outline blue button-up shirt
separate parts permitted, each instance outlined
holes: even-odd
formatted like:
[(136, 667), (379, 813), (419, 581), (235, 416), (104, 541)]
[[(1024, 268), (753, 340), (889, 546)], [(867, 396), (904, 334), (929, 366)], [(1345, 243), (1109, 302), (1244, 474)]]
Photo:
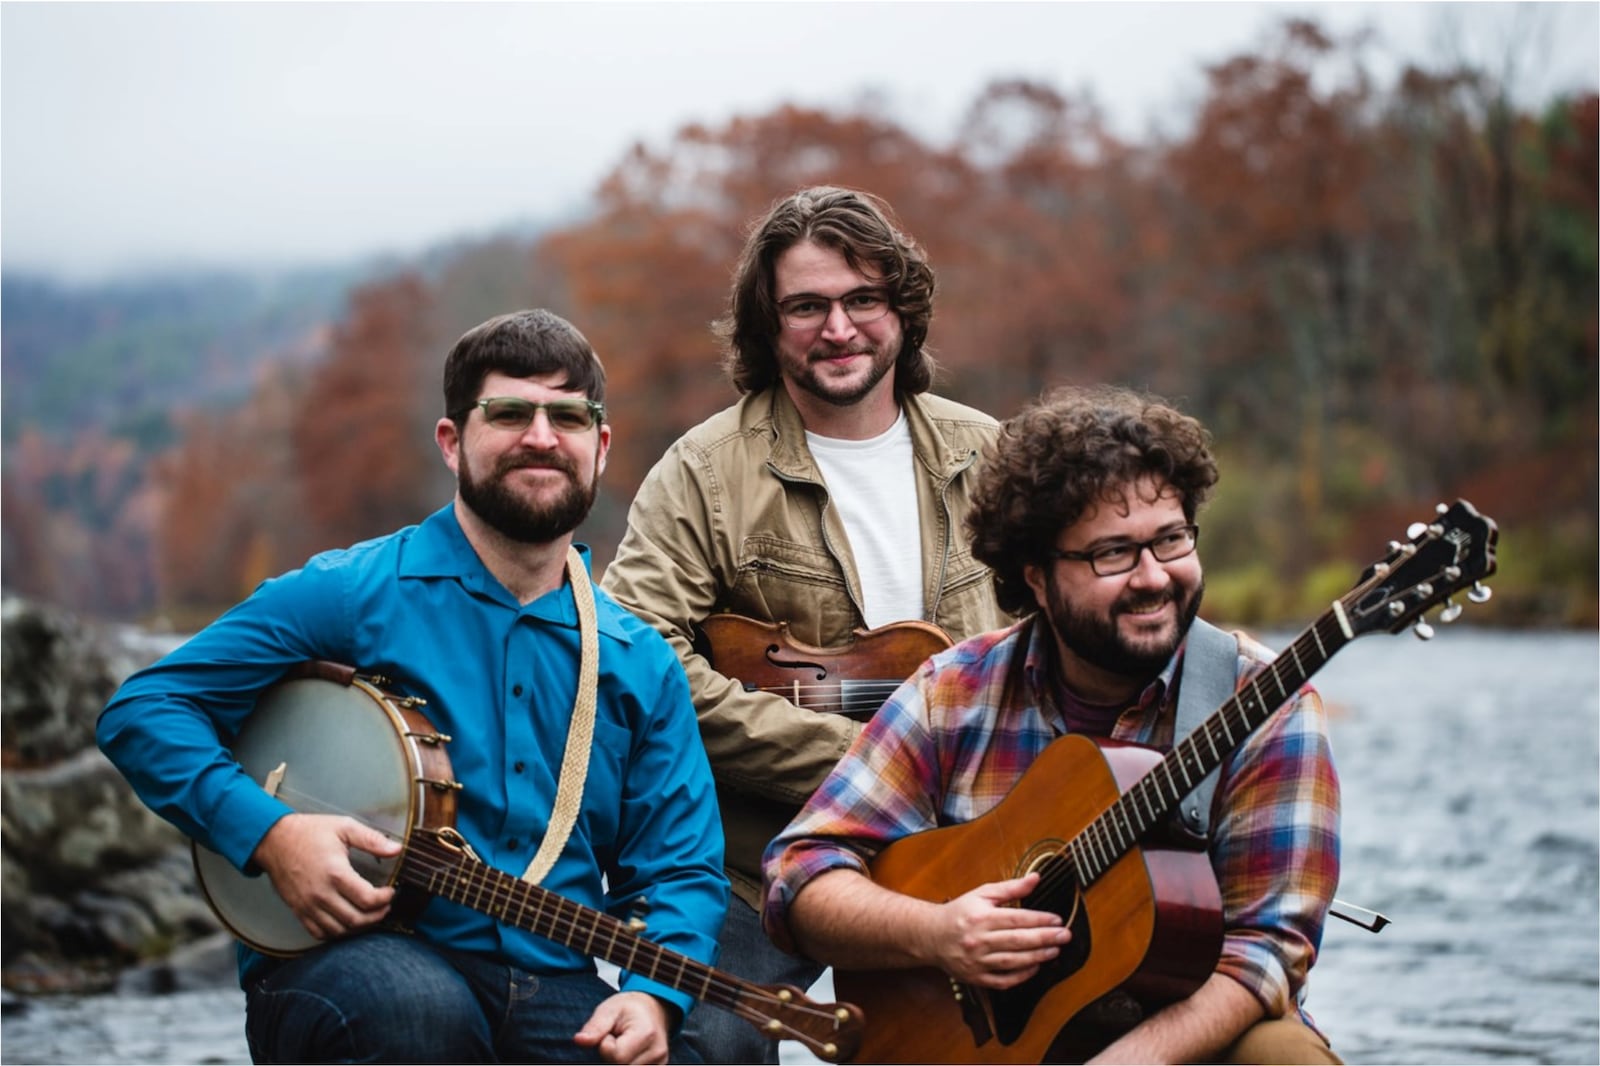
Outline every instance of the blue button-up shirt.
[[(165, 658), (128, 679), (99, 718), (98, 742), (147, 804), (190, 836), (244, 870), (265, 833), (291, 809), (242, 772), (224, 746), (247, 718), (260, 692), (295, 664), (315, 658), (342, 663), (392, 679), (396, 690), (427, 699), (423, 712), (438, 730), (455, 738), (446, 750), (460, 790), (455, 825), (486, 863), (519, 876), (542, 841), (552, 810), (577, 687), (579, 644), (575, 603), (568, 584), (523, 606), (483, 567), (448, 505), (417, 526), (311, 559), (303, 568), (265, 582), (247, 599)], [(638, 896), (648, 900), (647, 936), (701, 962), (713, 962), (727, 899), (723, 843), (711, 776), (680, 661), (664, 639), (595, 588), (600, 663), (597, 715), (581, 814), (544, 887), (579, 904), (625, 917)], [(592, 968), (589, 957), (446, 900), (434, 899), (415, 926), (420, 935), (457, 949), (488, 954), (533, 973)], [(688, 1010), (689, 998), (631, 974), (622, 988), (650, 991)], [(245, 950), (240, 977), (260, 958)]]

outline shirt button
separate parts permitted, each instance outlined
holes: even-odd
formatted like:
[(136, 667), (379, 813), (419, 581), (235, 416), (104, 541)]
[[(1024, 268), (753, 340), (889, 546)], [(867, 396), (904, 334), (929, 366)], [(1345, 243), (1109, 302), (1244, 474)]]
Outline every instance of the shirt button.
[(513, 687), (513, 695), (519, 697), (521, 696), (523, 691), (523, 687), (519, 684)]
[(515, 838), (508, 840), (507, 845), (507, 849), (514, 851), (519, 847), (519, 843)]
[(524, 772), (525, 767), (525, 763), (521, 761), (514, 762), (513, 768), (515, 773), (520, 774)]

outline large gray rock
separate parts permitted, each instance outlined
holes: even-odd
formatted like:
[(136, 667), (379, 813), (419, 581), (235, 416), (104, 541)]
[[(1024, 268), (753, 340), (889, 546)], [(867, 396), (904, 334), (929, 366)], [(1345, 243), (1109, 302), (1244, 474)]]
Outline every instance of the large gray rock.
[(130, 673), (156, 659), (176, 642), (126, 628), (90, 626), (61, 611), (7, 597), (0, 608), (0, 748), (5, 772), (0, 777), (0, 953), (5, 987), (27, 990), (104, 987), (123, 965), (165, 957), (175, 947), (215, 934), (219, 928), (195, 885), (186, 842), (179, 832), (150, 812), (94, 745), (94, 724), (107, 699)]

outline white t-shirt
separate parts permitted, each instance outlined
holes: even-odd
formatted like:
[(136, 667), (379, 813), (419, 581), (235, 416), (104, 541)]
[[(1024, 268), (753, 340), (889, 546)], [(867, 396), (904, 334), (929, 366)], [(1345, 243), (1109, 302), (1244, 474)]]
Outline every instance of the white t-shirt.
[(875, 438), (860, 441), (823, 437), (807, 431), (806, 441), (824, 477), (832, 504), (840, 513), (856, 564), (864, 601), (863, 608), (868, 628), (923, 617), (924, 607), (920, 529), (912, 441), (903, 409), (893, 426)]

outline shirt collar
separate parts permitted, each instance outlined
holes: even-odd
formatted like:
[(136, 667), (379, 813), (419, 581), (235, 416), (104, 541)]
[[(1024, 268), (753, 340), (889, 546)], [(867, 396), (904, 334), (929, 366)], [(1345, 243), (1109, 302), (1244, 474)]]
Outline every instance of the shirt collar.
[[(577, 626), (576, 605), (568, 583), (525, 606), (520, 606), (483, 564), (460, 527), (452, 502), (441, 508), (415, 527), (400, 561), (398, 570), (400, 579), (455, 579), (470, 592), (492, 599), (537, 618), (572, 628)], [(625, 644), (633, 643), (619, 615), (621, 609), (592, 582), (595, 592), (598, 632)], [(592, 552), (586, 544), (575, 543), (586, 570), (592, 575)]]

